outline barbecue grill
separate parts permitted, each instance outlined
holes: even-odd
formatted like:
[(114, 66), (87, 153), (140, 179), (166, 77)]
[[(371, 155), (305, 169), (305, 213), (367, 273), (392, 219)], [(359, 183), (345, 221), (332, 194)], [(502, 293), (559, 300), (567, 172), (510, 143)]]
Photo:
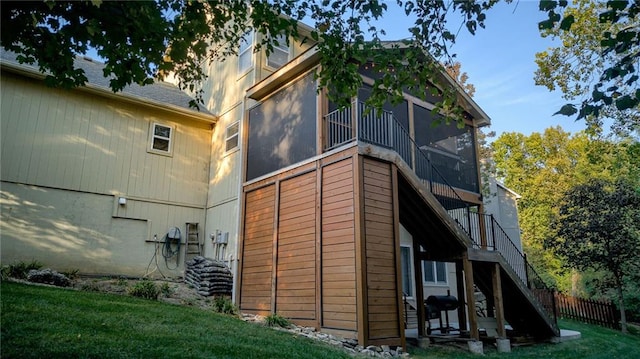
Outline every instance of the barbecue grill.
[[(460, 330), (450, 326), (449, 321), (448, 311), (455, 310), (459, 307), (460, 303), (456, 297), (449, 295), (442, 295), (438, 296), (432, 295), (427, 298), (424, 303), (425, 307), (428, 325), (427, 330), (427, 334), (430, 335), (432, 331), (437, 330), (442, 334), (446, 334), (455, 331)], [(431, 319), (439, 319), (439, 328), (431, 328)], [(445, 320), (444, 326), (442, 316), (444, 312)]]

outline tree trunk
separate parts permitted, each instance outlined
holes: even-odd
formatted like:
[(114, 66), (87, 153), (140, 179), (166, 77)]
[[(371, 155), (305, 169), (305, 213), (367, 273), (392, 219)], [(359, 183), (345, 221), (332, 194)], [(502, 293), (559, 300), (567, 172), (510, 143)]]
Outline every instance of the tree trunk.
[(627, 327), (626, 314), (624, 304), (623, 292), (622, 283), (622, 279), (616, 276), (617, 292), (619, 301), (620, 319), (621, 327), (621, 331), (624, 333), (628, 333)]

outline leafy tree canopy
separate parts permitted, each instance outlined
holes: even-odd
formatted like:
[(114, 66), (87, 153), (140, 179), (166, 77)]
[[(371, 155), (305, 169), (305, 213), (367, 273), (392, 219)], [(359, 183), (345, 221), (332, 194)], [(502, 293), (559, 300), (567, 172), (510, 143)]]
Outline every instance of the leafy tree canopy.
[[(440, 77), (441, 63), (448, 64), (453, 56), (447, 50), (456, 37), (448, 28), (448, 21), (455, 18), (460, 20), (454, 24), (456, 30), (463, 24), (473, 34), (478, 27), (484, 27), (485, 13), (497, 0), (434, 1), (412, 0), (380, 1), (326, 0), (304, 1), (282, 0), (263, 1), (258, 0), (197, 1), (185, 0), (161, 0), (136, 2), (78, 1), (2, 2), (1, 45), (19, 54), (18, 61), (39, 65), (41, 71), (49, 73), (47, 80), (50, 84), (66, 87), (82, 85), (87, 80), (82, 71), (73, 67), (74, 54), (83, 54), (92, 47), (106, 61), (105, 76), (111, 76), (111, 88), (117, 92), (130, 83), (151, 84), (159, 74), (174, 73), (180, 87), (196, 94), (200, 103), (202, 92), (197, 86), (207, 77), (200, 65), (204, 61), (221, 59), (236, 53), (243, 34), (252, 29), (263, 35), (256, 49), (265, 46), (268, 52), (273, 50), (273, 39), (279, 35), (291, 36), (303, 41), (317, 41), (322, 65), (318, 75), (322, 86), (330, 85), (331, 95), (335, 102), (346, 106), (362, 83), (357, 71), (359, 64), (372, 60), (381, 68), (395, 70), (386, 72), (376, 82), (369, 103), (379, 107), (390, 98), (399, 102), (404, 87), (416, 93), (435, 93), (443, 97), (439, 110), (460, 120), (461, 109), (457, 107), (455, 93)], [(407, 27), (411, 38), (396, 44), (385, 43), (380, 38), (386, 33), (375, 25), (375, 21), (381, 18), (389, 5), (401, 8), (409, 18), (417, 19)], [(298, 32), (298, 20), (314, 22), (315, 29), (303, 40)], [(392, 47), (403, 51), (380, 51)]]
[(640, 249), (640, 192), (624, 180), (613, 181), (595, 180), (571, 188), (562, 198), (558, 213), (553, 220), (551, 233), (545, 240), (545, 246), (562, 257), (567, 266), (583, 271), (590, 269), (595, 270), (605, 270), (613, 275), (619, 294), (623, 331), (626, 329), (623, 295), (623, 278), (637, 272), (640, 268), (640, 260), (638, 256)]
[(561, 290), (570, 290), (571, 284), (570, 275), (556, 256), (544, 249), (543, 243), (551, 231), (551, 222), (564, 192), (577, 185), (587, 183), (596, 179), (613, 180), (617, 178), (625, 178), (636, 187), (640, 188), (640, 155), (640, 143), (631, 139), (609, 140), (589, 137), (584, 133), (571, 134), (558, 127), (547, 128), (543, 133), (533, 133), (529, 136), (519, 133), (503, 133), (491, 144), (497, 177), (503, 180), (506, 185), (521, 195), (518, 206), (523, 245), (531, 260), (549, 279), (553, 279)]
[(624, 180), (613, 182), (600, 179), (573, 187), (567, 191), (561, 200), (558, 214), (553, 221), (553, 235), (545, 239), (545, 245), (565, 258), (567, 265), (582, 270), (592, 269), (599, 270), (603, 269), (621, 275), (630, 269), (625, 267), (640, 265), (638, 254), (640, 250), (640, 194)]
[(577, 113), (577, 119), (585, 119), (590, 127), (597, 129), (602, 125), (602, 118), (614, 118), (613, 130), (617, 132), (627, 133), (632, 132), (640, 133), (640, 14), (640, 1), (634, 0), (597, 1), (591, 0), (577, 0), (570, 3), (565, 0), (540, 0), (540, 10), (548, 12), (548, 19), (539, 23), (542, 35), (557, 37), (561, 40), (562, 45), (537, 54), (536, 59), (538, 69), (535, 76), (536, 84), (545, 86), (551, 90), (558, 88), (563, 92), (565, 99), (578, 102), (565, 104), (557, 113), (570, 116)]

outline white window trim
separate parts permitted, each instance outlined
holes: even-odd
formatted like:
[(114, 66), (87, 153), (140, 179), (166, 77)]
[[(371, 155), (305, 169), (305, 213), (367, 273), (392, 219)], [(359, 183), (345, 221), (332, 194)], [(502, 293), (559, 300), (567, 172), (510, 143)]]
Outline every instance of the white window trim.
[(413, 257), (413, 250), (411, 245), (401, 245), (401, 247), (404, 247), (409, 249), (409, 259), (410, 263), (408, 263), (409, 273), (408, 272), (409, 277), (409, 281), (411, 288), (412, 295), (408, 296), (407, 295), (407, 299), (414, 299), (415, 295), (417, 289), (415, 285), (415, 277), (413, 265), (414, 258)]
[[(155, 154), (173, 157), (173, 145), (175, 138), (175, 133), (176, 129), (174, 125), (158, 122), (151, 122), (150, 125), (149, 132), (148, 147), (147, 152)], [(169, 140), (168, 150), (166, 151), (161, 150), (153, 148), (153, 144), (156, 137)], [(170, 133), (168, 138), (163, 137), (155, 135), (155, 130), (156, 126), (166, 127), (170, 129)]]
[(270, 65), (269, 63), (269, 59), (271, 55), (273, 55), (274, 52), (267, 56), (265, 51), (265, 66), (270, 69), (275, 70), (276, 70), (283, 66), (291, 60), (291, 48), (289, 44), (287, 43), (287, 39), (283, 36), (282, 35), (282, 40), (281, 42), (279, 38), (278, 45), (272, 43), (273, 48), (274, 46), (274, 51), (276, 50), (280, 50), (287, 53), (287, 59), (284, 63), (279, 66), (275, 67)]
[[(240, 148), (240, 134), (241, 130), (240, 125), (240, 121), (234, 121), (227, 126), (225, 127), (224, 138), (224, 144), (225, 148), (224, 155), (227, 155), (235, 152), (239, 150)], [(231, 137), (236, 137), (238, 141), (237, 140), (237, 144), (234, 148), (227, 150), (226, 145), (227, 147), (227, 142)], [(235, 135), (231, 136), (228, 136), (228, 132), (230, 128), (235, 125), (237, 125), (238, 129)]]
[[(424, 270), (425, 264), (428, 261), (424, 261), (421, 267), (422, 273), (423, 283), (424, 285), (433, 286), (449, 287), (448, 274), (448, 267), (447, 262), (442, 262), (440, 263), (444, 263), (444, 269), (445, 267), (444, 274), (444, 282), (438, 282), (436, 277), (436, 281), (427, 281), (426, 278), (426, 274)], [(439, 261), (431, 261), (433, 266), (434, 273), (437, 277), (437, 272), (436, 263)]]
[[(255, 34), (254, 30), (250, 30), (250, 31), (244, 34), (241, 40), (239, 45), (238, 58), (237, 72), (239, 77), (243, 77), (245, 75), (253, 69), (255, 65), (254, 60), (254, 54), (253, 52), (255, 44)], [(247, 53), (249, 51), (250, 61), (250, 65), (245, 69), (240, 68), (241, 64), (240, 58), (243, 54)], [(247, 43), (248, 45), (246, 49), (242, 49), (242, 43)]]

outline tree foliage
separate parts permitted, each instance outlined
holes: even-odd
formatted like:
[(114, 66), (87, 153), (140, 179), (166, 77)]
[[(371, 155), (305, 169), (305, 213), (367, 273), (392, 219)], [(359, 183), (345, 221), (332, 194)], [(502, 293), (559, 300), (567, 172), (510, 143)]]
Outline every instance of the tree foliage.
[(558, 88), (563, 92), (565, 99), (576, 102), (566, 104), (556, 113), (570, 116), (577, 113), (577, 119), (586, 119), (589, 126), (597, 128), (602, 124), (602, 118), (614, 118), (613, 130), (624, 133), (635, 132), (640, 133), (640, 69), (640, 2), (636, 0), (620, 0), (601, 2), (589, 0), (564, 1), (540, 0), (540, 10), (548, 13), (548, 19), (538, 23), (543, 36), (559, 37), (562, 45), (537, 54), (535, 59), (538, 66), (535, 77), (536, 84), (545, 86), (551, 90)]
[(518, 203), (519, 219), (524, 249), (530, 260), (548, 282), (554, 282), (562, 289), (570, 286), (568, 275), (556, 258), (543, 250), (542, 243), (548, 232), (553, 208), (562, 192), (569, 189), (572, 184), (584, 181), (586, 174), (578, 174), (588, 161), (586, 156), (588, 139), (585, 135), (572, 136), (559, 127), (547, 128), (543, 133), (534, 133), (528, 136), (520, 133), (503, 133), (492, 143), (493, 157), (498, 178), (502, 179), (506, 186), (514, 190), (522, 196)]
[(468, 74), (461, 69), (462, 64), (457, 61), (450, 65), (445, 65), (445, 70), (460, 86), (470, 97), (474, 96), (476, 90), (474, 85), (468, 82), (469, 78)]
[[(180, 0), (160, 0), (140, 2), (93, 1), (2, 2), (1, 45), (19, 54), (18, 61), (39, 65), (41, 71), (48, 73), (47, 81), (51, 84), (67, 87), (79, 86), (87, 82), (84, 73), (73, 66), (74, 55), (84, 53), (91, 47), (106, 61), (105, 76), (111, 76), (111, 88), (117, 92), (130, 83), (151, 84), (162, 74), (173, 72), (181, 88), (190, 90), (202, 101), (199, 85), (207, 76), (201, 65), (203, 61), (220, 60), (237, 53), (240, 39), (250, 28), (263, 35), (255, 51), (264, 46), (269, 51), (273, 50), (273, 39), (279, 35), (291, 36), (301, 41), (318, 41), (321, 66), (318, 75), (321, 86), (329, 88), (332, 99), (338, 104), (347, 105), (350, 97), (356, 94), (362, 80), (358, 73), (359, 64), (369, 61), (386, 70), (376, 82), (369, 103), (378, 107), (388, 100), (401, 101), (403, 88), (419, 94), (435, 93), (443, 98), (437, 109), (451, 118), (461, 119), (454, 91), (441, 79), (442, 63), (448, 64), (453, 59), (448, 49), (455, 39), (454, 31), (448, 29), (448, 22), (453, 20), (456, 31), (462, 24), (473, 34), (478, 27), (484, 27), (485, 13), (497, 0), (434, 1), (412, 0), (380, 1), (326, 0), (304, 1), (282, 0), (265, 1), (257, 0), (202, 1)], [(384, 30), (374, 24), (386, 13), (388, 5), (400, 7), (408, 17), (416, 20), (407, 27), (412, 38), (393, 44), (382, 41)], [(298, 22), (312, 20), (315, 29), (306, 40), (298, 33)]]
[(564, 268), (561, 261), (543, 247), (544, 239), (548, 237), (551, 230), (551, 222), (563, 193), (574, 186), (598, 179), (612, 180), (623, 177), (636, 184), (640, 184), (638, 173), (640, 166), (640, 158), (638, 152), (640, 144), (632, 139), (609, 140), (589, 137), (584, 133), (571, 134), (558, 127), (547, 128), (543, 133), (533, 133), (529, 136), (519, 133), (503, 133), (491, 144), (497, 177), (503, 180), (505, 185), (522, 195), (518, 205), (523, 245), (531, 260), (547, 279), (555, 281), (560, 289), (569, 291), (572, 285), (570, 273)]
[(615, 285), (618, 290), (624, 330), (625, 320), (623, 294), (623, 278), (630, 275), (640, 269), (640, 260), (638, 256), (640, 249), (640, 192), (624, 180), (612, 181), (598, 179), (576, 186), (564, 193), (558, 213), (552, 222), (551, 231), (545, 241), (545, 247), (552, 249), (556, 254), (562, 257), (567, 266), (583, 271), (590, 269), (598, 271), (603, 270), (611, 273), (615, 281)]

